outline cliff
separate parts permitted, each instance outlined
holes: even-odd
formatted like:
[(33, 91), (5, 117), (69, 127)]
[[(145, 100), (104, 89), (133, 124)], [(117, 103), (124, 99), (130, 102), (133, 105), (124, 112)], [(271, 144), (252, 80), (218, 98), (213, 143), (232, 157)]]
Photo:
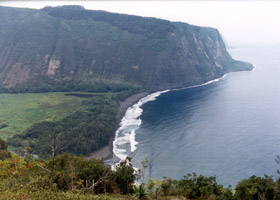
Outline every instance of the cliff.
[(195, 26), (184, 23), (167, 21), (158, 19), (110, 13), (102, 11), (90, 11), (78, 6), (48, 7), (40, 10), (19, 8), (0, 7), (0, 87), (7, 88), (31, 87), (43, 83), (57, 83), (68, 81), (81, 81), (88, 84), (92, 84), (102, 81), (107, 81), (119, 83), (126, 83), (141, 86), (150, 91), (184, 87), (202, 83), (221, 76), (227, 72), (252, 69), (251, 64), (233, 60), (226, 50), (224, 43), (217, 29)]

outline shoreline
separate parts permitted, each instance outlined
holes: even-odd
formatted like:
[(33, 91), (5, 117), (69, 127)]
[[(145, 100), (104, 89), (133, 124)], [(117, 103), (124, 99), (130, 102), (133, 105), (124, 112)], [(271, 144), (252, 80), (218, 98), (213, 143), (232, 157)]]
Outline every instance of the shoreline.
[[(131, 96), (124, 100), (125, 101), (120, 102), (118, 111), (116, 116), (116, 120), (115, 124), (114, 133), (116, 133), (116, 132), (120, 126), (120, 123), (122, 119), (125, 115), (127, 109), (135, 104), (141, 99), (154, 92), (143, 92), (141, 93), (135, 94)], [(109, 144), (96, 151), (91, 153), (87, 158), (94, 158), (99, 159), (108, 160), (112, 159), (114, 155), (113, 150), (113, 142), (115, 138), (115, 135), (112, 135)], [(233, 72), (230, 72), (226, 73), (222, 76), (212, 80), (210, 80), (204, 83), (186, 87), (169, 89), (169, 91), (174, 91), (179, 90), (186, 89), (203, 86), (219, 81), (224, 78), (230, 73), (234, 73)], [(254, 71), (255, 67), (254, 64), (252, 69), (247, 71)]]
[(115, 134), (118, 129), (120, 125), (120, 123), (126, 112), (128, 108), (132, 106), (137, 103), (140, 99), (148, 95), (150, 93), (146, 92), (141, 92), (143, 93), (138, 93), (131, 96), (127, 98), (123, 101), (119, 103), (119, 106), (114, 127), (114, 135), (112, 135), (110, 140), (109, 144), (96, 151), (92, 152), (87, 158), (93, 158), (107, 160), (113, 158), (113, 142), (115, 138)]

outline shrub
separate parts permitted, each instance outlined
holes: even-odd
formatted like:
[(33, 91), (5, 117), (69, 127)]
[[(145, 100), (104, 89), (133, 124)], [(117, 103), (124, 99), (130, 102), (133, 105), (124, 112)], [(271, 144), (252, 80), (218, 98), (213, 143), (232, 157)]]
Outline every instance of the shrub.
[(118, 164), (117, 163), (115, 174), (115, 180), (118, 186), (123, 194), (132, 193), (133, 191), (133, 186), (132, 186), (135, 180), (136, 180), (135, 171), (131, 163), (131, 158), (127, 157), (125, 161), (123, 161)]
[(264, 175), (264, 177), (251, 176), (250, 178), (240, 181), (236, 187), (236, 192), (235, 196), (239, 199), (246, 200), (252, 200), (265, 199), (267, 200), (278, 199), (277, 196), (276, 185), (273, 180), (271, 176)]

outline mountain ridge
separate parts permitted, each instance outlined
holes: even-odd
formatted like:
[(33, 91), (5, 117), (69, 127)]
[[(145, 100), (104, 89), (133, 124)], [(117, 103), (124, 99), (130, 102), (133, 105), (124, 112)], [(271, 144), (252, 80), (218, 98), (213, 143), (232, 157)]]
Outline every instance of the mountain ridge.
[(195, 26), (180, 22), (171, 22), (164, 20), (98, 11), (86, 10), (78, 6), (62, 6), (60, 7), (46, 7), (40, 10), (19, 8), (0, 7), (1, 13), (0, 25), (2, 29), (0, 33), (0, 43), (1, 47), (0, 54), (0, 86), (7, 88), (32, 87), (40, 83), (45, 83), (75, 81), (80, 81), (91, 84), (102, 81), (125, 83), (141, 86), (151, 91), (184, 87), (200, 84), (219, 77), (226, 73), (233, 71), (248, 70), (253, 67), (249, 64), (233, 60), (228, 53), (218, 30), (212, 28)]
[[(160, 90), (184, 88), (205, 83), (211, 80), (222, 77), (226, 73), (243, 70), (250, 70), (254, 67), (248, 63), (234, 60), (227, 51), (219, 31), (213, 28), (195, 26), (180, 22), (172, 22), (165, 20), (98, 11), (86, 10), (79, 6), (46, 7), (40, 10), (32, 9), (4, 7), (0, 7), (0, 93), (39, 93), (56, 92), (81, 98), (82, 104), (75, 112), (57, 121), (44, 119), (28, 125), (26, 129), (22, 128), (22, 132), (6, 131), (13, 125), (6, 123), (7, 119), (3, 119), (0, 123), (9, 125), (1, 129), (1, 134), (4, 134), (9, 145), (22, 150), (27, 147), (31, 147), (33, 154), (46, 157), (50, 154), (50, 135), (61, 134), (58, 145), (65, 147), (64, 151), (77, 155), (81, 154), (87, 156), (105, 146), (112, 144), (116, 127), (125, 111), (137, 98), (129, 103), (124, 100), (135, 94), (146, 94)], [(64, 106), (62, 95), (60, 106)], [(47, 112), (44, 106), (41, 112)]]

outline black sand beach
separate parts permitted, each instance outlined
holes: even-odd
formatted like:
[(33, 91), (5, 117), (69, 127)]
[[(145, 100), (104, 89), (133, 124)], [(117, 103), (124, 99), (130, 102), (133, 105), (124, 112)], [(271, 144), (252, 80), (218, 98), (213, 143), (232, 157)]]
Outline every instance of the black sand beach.
[[(116, 121), (114, 133), (116, 132), (119, 127), (119, 125), (128, 108), (136, 103), (142, 98), (148, 95), (147, 91), (142, 93), (136, 94), (129, 97), (120, 103), (117, 115), (116, 116)], [(94, 152), (89, 156), (88, 157), (88, 158), (105, 159), (109, 159), (113, 157), (113, 141), (115, 137), (115, 134), (112, 136), (109, 144)]]

